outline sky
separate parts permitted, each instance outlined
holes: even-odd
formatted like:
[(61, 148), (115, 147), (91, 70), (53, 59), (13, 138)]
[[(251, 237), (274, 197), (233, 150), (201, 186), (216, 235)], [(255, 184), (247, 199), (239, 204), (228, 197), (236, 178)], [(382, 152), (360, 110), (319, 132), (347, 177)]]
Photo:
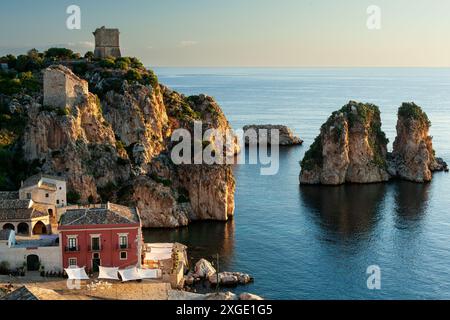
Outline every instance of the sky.
[[(122, 54), (126, 56), (136, 56), (149, 66), (169, 66), (292, 67), (450, 67), (450, 1), (446, 0), (229, 0), (89, 0), (53, 0), (16, 0), (2, 2), (0, 8), (0, 55), (23, 53), (32, 48), (43, 50), (51, 46), (68, 47), (82, 53), (94, 49), (94, 38), (92, 32), (99, 26), (119, 28)], [(78, 5), (81, 10), (81, 30), (69, 30), (66, 26), (67, 15), (66, 10), (69, 5)], [(372, 30), (367, 27), (368, 14), (367, 9), (371, 4), (380, 7), (380, 29)]]

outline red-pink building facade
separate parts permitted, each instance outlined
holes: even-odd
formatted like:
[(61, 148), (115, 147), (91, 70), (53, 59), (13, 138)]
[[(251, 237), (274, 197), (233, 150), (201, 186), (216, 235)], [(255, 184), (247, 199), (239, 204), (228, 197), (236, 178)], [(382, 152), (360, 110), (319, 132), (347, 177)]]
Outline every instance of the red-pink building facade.
[(109, 267), (117, 267), (121, 269), (133, 266), (139, 266), (141, 261), (141, 249), (142, 241), (141, 224), (138, 210), (109, 203), (99, 208), (80, 208), (67, 210), (61, 219), (59, 227), (64, 269), (72, 266), (85, 267), (87, 270), (98, 271), (98, 266)]

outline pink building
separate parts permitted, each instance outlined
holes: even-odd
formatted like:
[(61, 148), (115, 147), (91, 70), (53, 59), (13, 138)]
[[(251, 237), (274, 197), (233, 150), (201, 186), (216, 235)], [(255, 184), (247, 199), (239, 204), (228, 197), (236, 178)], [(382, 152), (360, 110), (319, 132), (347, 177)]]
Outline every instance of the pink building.
[(86, 267), (87, 270), (91, 270), (97, 272), (99, 266), (110, 267), (117, 267), (121, 269), (132, 266), (140, 266), (141, 248), (142, 244), (141, 223), (138, 210), (110, 203), (96, 207), (68, 209), (61, 218), (59, 227), (64, 268), (71, 266)]

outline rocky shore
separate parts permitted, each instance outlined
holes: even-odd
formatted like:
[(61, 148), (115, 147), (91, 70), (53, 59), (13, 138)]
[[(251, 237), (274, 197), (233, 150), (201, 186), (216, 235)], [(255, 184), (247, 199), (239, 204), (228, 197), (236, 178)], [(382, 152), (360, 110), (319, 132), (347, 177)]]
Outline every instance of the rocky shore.
[[(278, 130), (279, 134), (277, 145), (284, 146), (300, 145), (304, 142), (300, 138), (294, 135), (291, 129), (286, 126), (282, 125), (246, 125), (243, 129), (245, 135), (245, 144), (248, 145), (252, 143), (259, 144), (267, 144), (271, 145), (276, 143), (274, 138), (272, 137), (271, 130)], [(246, 134), (252, 132), (256, 133), (255, 137)]]
[(306, 153), (301, 163), (300, 184), (309, 184), (338, 185), (346, 183), (368, 183), (385, 182), (395, 178), (418, 182), (426, 182), (432, 180), (432, 171), (448, 171), (447, 165), (441, 158), (436, 158), (432, 145), (432, 139), (429, 135), (430, 122), (421, 108), (413, 103), (404, 103), (400, 108), (398, 113), (397, 134), (392, 155), (387, 150), (388, 140), (381, 127), (381, 120), (379, 108), (372, 104), (366, 104), (350, 101), (347, 105), (332, 114), (327, 121), (323, 124), (319, 135)]

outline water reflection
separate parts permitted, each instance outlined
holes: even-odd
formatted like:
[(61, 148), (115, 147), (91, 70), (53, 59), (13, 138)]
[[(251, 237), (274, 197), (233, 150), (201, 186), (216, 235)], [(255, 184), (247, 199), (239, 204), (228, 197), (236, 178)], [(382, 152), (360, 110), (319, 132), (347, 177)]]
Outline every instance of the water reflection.
[(201, 258), (205, 258), (211, 261), (213, 256), (219, 253), (220, 257), (220, 262), (223, 267), (227, 267), (232, 263), (234, 255), (234, 234), (235, 230), (234, 219), (225, 223), (221, 222), (197, 222), (191, 223), (189, 227), (174, 229), (146, 229), (143, 231), (145, 242), (177, 242), (182, 243), (188, 246), (188, 253), (191, 261), (191, 265)]
[(300, 194), (303, 202), (306, 207), (306, 212), (313, 214), (316, 221), (326, 231), (335, 233), (338, 237), (349, 238), (358, 237), (368, 233), (373, 229), (380, 216), (380, 208), (383, 204), (387, 188), (386, 184), (371, 184), (369, 185), (345, 185), (336, 187), (316, 186), (300, 186)]
[(403, 181), (395, 182), (395, 210), (396, 214), (394, 219), (396, 228), (401, 229), (407, 229), (419, 227), (421, 221), (424, 217), (427, 210), (429, 198), (430, 184), (422, 184)]

